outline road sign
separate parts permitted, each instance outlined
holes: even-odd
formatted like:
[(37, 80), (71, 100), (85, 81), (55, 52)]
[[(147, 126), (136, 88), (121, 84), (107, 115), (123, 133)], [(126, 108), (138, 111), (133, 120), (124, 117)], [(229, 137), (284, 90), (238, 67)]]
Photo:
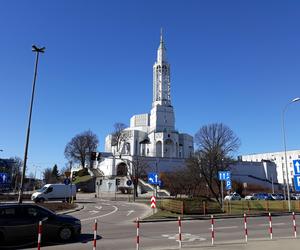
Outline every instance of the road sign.
[(0, 183), (3, 184), (10, 183), (10, 181), (9, 174), (7, 173), (0, 173)]
[(219, 180), (222, 181), (222, 180), (226, 180), (230, 179), (230, 171), (219, 171), (218, 174)]
[(294, 183), (295, 191), (300, 191), (300, 175), (295, 175), (294, 178)]
[(151, 199), (151, 208), (154, 208), (152, 209), (156, 208), (156, 200), (155, 196), (152, 196)]
[(153, 172), (152, 173), (148, 173), (148, 183), (153, 184), (159, 184), (158, 174)]
[(65, 185), (69, 185), (70, 184), (70, 180), (71, 179), (68, 178), (64, 179), (64, 183)]
[(71, 173), (71, 171), (65, 171), (65, 173), (64, 173), (67, 178), (70, 177)]
[(127, 183), (126, 181), (127, 186), (131, 186), (132, 185), (132, 181), (131, 180), (127, 180)]
[(300, 175), (300, 160), (299, 159), (297, 160), (293, 160), (294, 170), (294, 175)]
[(226, 182), (226, 190), (231, 190), (232, 188), (232, 184), (230, 179), (228, 179), (224, 182)]

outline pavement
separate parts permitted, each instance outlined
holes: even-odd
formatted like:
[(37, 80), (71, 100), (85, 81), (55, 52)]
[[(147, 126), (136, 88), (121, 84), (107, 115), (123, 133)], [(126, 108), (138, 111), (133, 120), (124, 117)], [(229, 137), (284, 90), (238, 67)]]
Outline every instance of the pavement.
[[(273, 217), (273, 240), (269, 238), (269, 228), (268, 213), (265, 212), (260, 214), (254, 214), (248, 221), (248, 244), (244, 240), (244, 225), (242, 215), (214, 215), (215, 220), (215, 244), (211, 246), (211, 234), (210, 215), (184, 216), (182, 219), (182, 249), (193, 250), (197, 249), (236, 250), (259, 250), (300, 249), (300, 236), (297, 240), (293, 236), (291, 220), (291, 214), (272, 213)], [(73, 243), (61, 245), (60, 244), (48, 245), (43, 246), (44, 249), (88, 249), (92, 248), (93, 231), (94, 221), (97, 218), (99, 225), (97, 245), (99, 249), (105, 250), (118, 249), (128, 250), (135, 248), (136, 230), (136, 226), (133, 222), (136, 217), (145, 217), (152, 212), (148, 205), (141, 203), (126, 202), (127, 195), (119, 195), (109, 194), (95, 199), (95, 193), (89, 194), (78, 193), (76, 202), (77, 207), (73, 209), (61, 212), (61, 214), (70, 214), (76, 217), (82, 221), (82, 234), (80, 240)], [(176, 217), (172, 218), (150, 220), (140, 225), (140, 249), (147, 250), (168, 250), (179, 249), (178, 240), (178, 225)]]
[[(292, 250), (298, 250), (300, 245), (300, 239), (288, 238), (281, 238), (273, 240), (267, 239), (258, 239), (252, 240), (247, 243), (239, 241), (217, 242), (212, 246), (211, 244), (209, 245), (194, 245), (190, 247), (188, 247), (184, 245), (182, 245), (182, 249), (188, 250), (203, 249), (227, 250), (261, 250), (259, 249), (268, 250), (281, 250), (285, 249)], [(144, 250), (170, 250), (179, 249), (179, 247), (168, 247), (164, 248), (161, 247), (157, 248), (147, 248)]]
[(57, 214), (70, 214), (81, 210), (85, 207), (83, 206), (85, 205), (76, 203), (76, 208), (67, 210), (65, 210), (57, 212)]

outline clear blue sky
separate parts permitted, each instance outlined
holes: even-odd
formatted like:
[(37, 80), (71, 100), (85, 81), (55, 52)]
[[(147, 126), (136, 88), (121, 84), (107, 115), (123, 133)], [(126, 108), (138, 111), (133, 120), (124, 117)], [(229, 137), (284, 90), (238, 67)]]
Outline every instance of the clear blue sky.
[[(229, 126), (241, 140), (242, 144), (237, 154), (283, 151), (281, 124), (281, 113), (285, 104), (295, 97), (300, 96), (300, 1), (196, 1), (130, 1), (71, 1), (2, 1), (0, 11), (0, 150), (0, 158), (6, 158), (16, 156), (23, 157), (35, 55), (31, 51), (31, 44), (46, 46), (46, 52), (40, 60), (32, 122), (32, 127), (28, 157), (29, 172), (34, 172), (34, 166), (51, 167), (56, 163), (61, 169), (67, 161), (64, 157), (65, 144), (76, 134), (90, 129), (98, 135), (100, 141), (99, 150), (103, 150), (105, 136), (112, 131), (114, 122), (128, 123), (131, 115), (150, 112), (152, 97), (152, 69), (159, 41), (160, 26), (164, 28), (165, 38), (171, 70), (172, 101), (175, 109), (177, 130), (194, 135), (201, 126), (215, 122), (221, 122)], [(300, 149), (299, 119), (300, 102), (289, 106), (286, 116), (287, 149)]]

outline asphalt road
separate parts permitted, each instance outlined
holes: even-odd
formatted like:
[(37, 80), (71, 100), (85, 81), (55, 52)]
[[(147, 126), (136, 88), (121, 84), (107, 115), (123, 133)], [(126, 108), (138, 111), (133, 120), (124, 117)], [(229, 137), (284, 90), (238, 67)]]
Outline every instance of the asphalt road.
[[(94, 220), (97, 219), (98, 223), (98, 232), (97, 249), (105, 250), (118, 249), (126, 250), (136, 248), (136, 226), (134, 221), (136, 217), (142, 217), (146, 215), (151, 211), (148, 206), (141, 204), (137, 204), (120, 201), (109, 201), (92, 198), (88, 198), (80, 202), (84, 205), (84, 209), (80, 211), (70, 214), (82, 220), (82, 237), (78, 242), (61, 245), (44, 246), (43, 249), (93, 249), (93, 228)], [(300, 240), (293, 240), (293, 229), (291, 216), (278, 216), (272, 217), (273, 233), (273, 240), (270, 239), (269, 232), (269, 221), (268, 217), (248, 217), (248, 247), (255, 243), (254, 249), (267, 249), (265, 245), (283, 240), (294, 243)], [(149, 222), (140, 224), (140, 249), (178, 249), (178, 224), (176, 220), (172, 222)], [(215, 220), (215, 249), (253, 249), (251, 248), (246, 248), (244, 234), (244, 222), (242, 218), (233, 218), (229, 219), (221, 219)], [(182, 226), (183, 248), (189, 249), (204, 248), (211, 248), (211, 229), (210, 220), (193, 220), (191, 221), (183, 221)], [(291, 246), (287, 249), (298, 249)]]

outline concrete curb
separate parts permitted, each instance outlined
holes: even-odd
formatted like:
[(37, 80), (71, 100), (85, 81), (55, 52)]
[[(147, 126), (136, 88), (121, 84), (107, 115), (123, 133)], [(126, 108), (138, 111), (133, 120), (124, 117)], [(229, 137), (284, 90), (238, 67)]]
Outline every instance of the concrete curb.
[[(209, 215), (189, 216), (185, 216), (181, 217), (182, 222), (183, 221), (194, 220), (210, 220), (212, 214), (209, 214)], [(168, 218), (150, 219), (146, 219), (148, 218), (141, 219), (140, 223), (157, 222), (167, 222), (176, 221), (179, 219), (174, 217), (175, 218)], [(213, 214), (214, 215), (214, 219), (226, 219), (239, 218), (243, 218), (243, 214), (229, 215), (217, 214)], [(268, 216), (269, 214), (269, 212), (263, 212), (265, 213), (251, 214), (247, 214), (247, 217), (259, 217)], [(272, 216), (277, 216), (292, 215), (292, 212), (284, 212), (280, 213), (276, 212), (272, 213), (271, 211)], [(300, 215), (300, 212), (295, 212), (296, 215)]]
[(71, 213), (79, 211), (83, 209), (84, 207), (84, 205), (82, 204), (77, 204), (76, 202), (77, 207), (73, 209), (68, 210), (59, 212), (56, 214), (58, 214), (62, 215)]

